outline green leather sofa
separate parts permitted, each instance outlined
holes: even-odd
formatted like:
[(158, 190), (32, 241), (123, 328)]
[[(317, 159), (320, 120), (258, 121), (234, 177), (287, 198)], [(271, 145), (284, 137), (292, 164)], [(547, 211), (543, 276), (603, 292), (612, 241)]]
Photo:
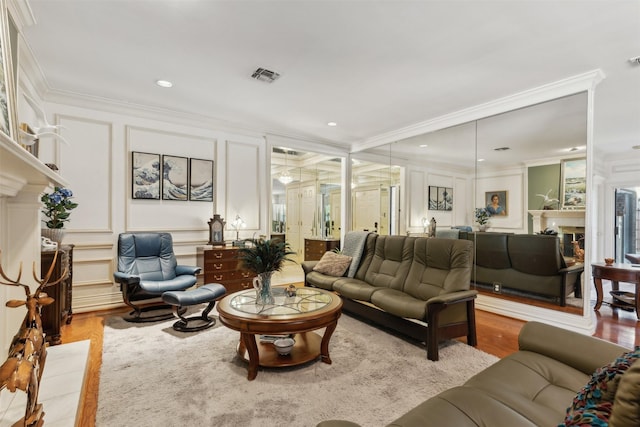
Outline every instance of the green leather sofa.
[(337, 292), (343, 298), (343, 310), (350, 312), (386, 327), (427, 343), (427, 357), (431, 360), (438, 360), (438, 343), (443, 340), (466, 335), (468, 345), (476, 345), (474, 302), (478, 292), (470, 289), (472, 263), (471, 242), (463, 240), (398, 236), (383, 236), (372, 233), (367, 236), (362, 257), (354, 277), (335, 277), (314, 270), (317, 261), (303, 262), (302, 266), (305, 273), (305, 285), (317, 287)]
[(584, 269), (583, 264), (567, 265), (561, 252), (558, 236), (485, 232), (459, 232), (459, 238), (475, 242), (475, 268), (472, 279), (475, 283), (493, 288), (494, 283), (500, 283), (501, 289), (507, 291), (515, 291), (521, 294), (551, 298), (561, 306), (566, 306), (566, 296), (574, 292), (576, 297), (581, 297), (581, 284), (580, 277)]
[[(551, 426), (561, 425), (579, 390), (586, 386), (592, 375), (597, 369), (613, 362), (621, 355), (629, 350), (606, 341), (537, 322), (528, 322), (523, 328), (519, 336), (519, 351), (500, 360), (493, 365), (469, 379), (465, 384), (445, 391), (427, 400), (386, 425), (392, 427), (449, 427), (502, 426), (516, 427)], [(602, 397), (602, 403), (609, 401), (613, 402), (607, 421), (609, 426), (616, 427), (640, 426), (640, 358), (629, 368), (612, 381), (617, 387), (609, 385)], [(359, 425), (353, 422), (338, 420), (328, 420), (320, 423), (317, 427), (354, 427)], [(592, 425), (581, 413), (583, 423), (570, 425)], [(571, 412), (575, 419), (578, 412)]]

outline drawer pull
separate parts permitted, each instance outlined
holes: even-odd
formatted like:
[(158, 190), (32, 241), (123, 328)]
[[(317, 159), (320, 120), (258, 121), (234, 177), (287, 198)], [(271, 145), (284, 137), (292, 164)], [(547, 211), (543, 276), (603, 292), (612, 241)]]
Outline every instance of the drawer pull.
[(223, 279), (223, 275), (214, 275), (215, 280), (219, 281)]
[(249, 278), (251, 275), (251, 273), (249, 272), (243, 272), (241, 273), (243, 278)]
[(214, 264), (214, 269), (219, 270), (221, 270), (223, 266), (223, 264)]
[(218, 253), (214, 253), (214, 257), (217, 259), (221, 259), (223, 257), (223, 253), (221, 252), (216, 252)]

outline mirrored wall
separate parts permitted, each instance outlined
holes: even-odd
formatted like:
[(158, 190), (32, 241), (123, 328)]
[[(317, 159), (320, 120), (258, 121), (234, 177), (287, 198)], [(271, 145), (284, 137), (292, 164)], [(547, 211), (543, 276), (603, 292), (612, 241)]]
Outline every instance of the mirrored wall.
[[(438, 230), (458, 228), (471, 231), (474, 240), (477, 232), (501, 234), (546, 234), (556, 237), (564, 266), (580, 264), (585, 246), (585, 233), (587, 130), (587, 92), (582, 92), (408, 138), (363, 152), (362, 156), (387, 156), (387, 161), (380, 161), (381, 171), (393, 164), (404, 174), (406, 186), (401, 193), (406, 200), (404, 215), (397, 223), (405, 225), (392, 230), (391, 234), (424, 234), (428, 222), (435, 221)], [(493, 283), (477, 284), (495, 296), (533, 303), (540, 301), (550, 302), (558, 310), (581, 315), (584, 304), (582, 290), (584, 274), (578, 280), (578, 293), (570, 292), (566, 300), (567, 307), (560, 307), (560, 298), (547, 296), (543, 291), (523, 292), (517, 289), (499, 289), (500, 295), (494, 293)], [(475, 214), (479, 209), (487, 214), (486, 227), (481, 227)], [(354, 185), (358, 175), (354, 165)], [(390, 209), (390, 203), (383, 209)]]

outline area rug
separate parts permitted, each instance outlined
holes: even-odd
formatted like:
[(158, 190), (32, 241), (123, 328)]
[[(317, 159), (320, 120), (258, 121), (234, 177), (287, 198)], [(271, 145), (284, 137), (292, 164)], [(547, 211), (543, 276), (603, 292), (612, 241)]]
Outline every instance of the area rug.
[(104, 330), (103, 359), (101, 371), (96, 426), (101, 427), (117, 427), (134, 425), (243, 427), (288, 426), (311, 427), (325, 419), (349, 419), (365, 427), (385, 425), (424, 400), (444, 390), (461, 384), (477, 372), (496, 362), (497, 358), (455, 340), (441, 343), (439, 362), (428, 361), (424, 346), (385, 332), (343, 313), (330, 344), (331, 365), (317, 361), (296, 367), (275, 369), (260, 369), (255, 380), (247, 381), (247, 364), (235, 354), (240, 334), (219, 324), (207, 330), (193, 333), (178, 333), (171, 328), (173, 321), (150, 324), (132, 324), (114, 316), (107, 319)]

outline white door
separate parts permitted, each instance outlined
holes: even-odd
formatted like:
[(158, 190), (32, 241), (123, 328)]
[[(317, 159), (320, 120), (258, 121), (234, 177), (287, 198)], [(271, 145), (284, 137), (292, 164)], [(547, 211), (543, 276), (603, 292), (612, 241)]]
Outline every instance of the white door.
[(339, 238), (341, 231), (341, 191), (332, 191), (330, 194), (330, 224), (329, 235), (335, 238)]
[(302, 257), (302, 251), (304, 247), (300, 243), (300, 208), (299, 185), (287, 185), (286, 194), (287, 203), (286, 208), (287, 215), (286, 216), (286, 240), (289, 244), (292, 251), (296, 252), (297, 263)]
[(380, 193), (379, 189), (363, 190), (354, 191), (353, 206), (354, 230), (367, 231), (376, 231), (377, 233), (380, 223)]

